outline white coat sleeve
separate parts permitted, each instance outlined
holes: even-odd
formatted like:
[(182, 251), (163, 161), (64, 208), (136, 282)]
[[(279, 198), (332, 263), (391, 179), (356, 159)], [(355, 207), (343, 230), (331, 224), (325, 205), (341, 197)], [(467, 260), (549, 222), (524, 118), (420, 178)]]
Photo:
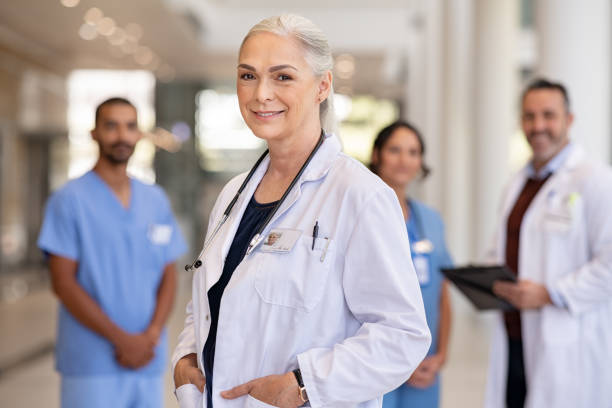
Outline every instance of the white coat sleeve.
[(589, 261), (574, 272), (562, 278), (556, 283), (556, 288), (561, 294), (571, 313), (577, 315), (597, 307), (604, 302), (609, 302), (612, 297), (612, 218), (609, 213), (612, 208), (612, 172), (607, 168), (593, 176), (588, 178), (583, 194), (584, 215), (586, 222), (588, 241), (588, 246), (591, 257)]
[(330, 348), (315, 348), (298, 355), (298, 362), (312, 408), (332, 407), (372, 400), (394, 389), (407, 380), (426, 355), (432, 339), (427, 325), (419, 286), (411, 259), (407, 232), (397, 197), (389, 188), (372, 194), (357, 213), (354, 229), (347, 242), (342, 282), (346, 304), (361, 326), (355, 334)]
[(186, 316), (183, 329), (180, 334), (178, 339), (178, 343), (172, 355), (172, 373), (174, 376), (174, 370), (177, 363), (181, 358), (192, 353), (197, 354), (194, 323), (193, 308), (193, 302), (191, 299), (186, 306)]

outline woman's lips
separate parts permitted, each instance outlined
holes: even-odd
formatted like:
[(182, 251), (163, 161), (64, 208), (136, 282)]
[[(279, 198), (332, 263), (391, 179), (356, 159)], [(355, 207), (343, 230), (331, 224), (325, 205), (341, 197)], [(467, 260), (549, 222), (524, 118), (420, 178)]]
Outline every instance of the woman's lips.
[(281, 111), (254, 111), (255, 115), (259, 118), (264, 119), (272, 118), (276, 117), (280, 115), (285, 111), (283, 110), (279, 110)]

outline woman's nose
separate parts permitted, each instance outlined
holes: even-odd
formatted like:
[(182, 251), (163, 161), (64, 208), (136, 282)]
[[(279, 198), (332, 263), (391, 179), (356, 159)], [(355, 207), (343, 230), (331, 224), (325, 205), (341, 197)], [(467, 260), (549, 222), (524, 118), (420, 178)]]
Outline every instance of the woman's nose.
[(258, 102), (264, 102), (269, 101), (273, 99), (273, 91), (268, 81), (264, 79), (260, 80), (257, 86), (256, 95)]

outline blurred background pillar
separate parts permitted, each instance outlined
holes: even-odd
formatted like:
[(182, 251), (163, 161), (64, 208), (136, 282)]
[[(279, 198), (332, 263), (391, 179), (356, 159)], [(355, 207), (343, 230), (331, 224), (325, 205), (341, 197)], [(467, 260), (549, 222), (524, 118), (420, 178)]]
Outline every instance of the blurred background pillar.
[(476, 32), (475, 73), (475, 138), (473, 146), (473, 196), (472, 215), (474, 220), (473, 229), (475, 233), (475, 248), (474, 257), (481, 257), (490, 243), (496, 222), (500, 197), (503, 187), (509, 176), (509, 143), (518, 121), (517, 112), (518, 81), (519, 73), (516, 43), (518, 39), (520, 5), (518, 1), (501, 1), (477, 0), (475, 28)]
[(612, 50), (611, 31), (611, 4), (609, 0), (591, 0), (587, 2), (576, 0), (537, 0), (535, 13), (539, 55), (538, 74), (563, 82), (568, 88), (572, 108), (576, 116), (571, 133), (572, 138), (584, 146), (590, 156), (609, 163), (612, 156), (610, 137), (610, 115), (612, 111), (610, 97), (612, 68), (610, 59)]
[(441, 138), (444, 108), (443, 103), (444, 44), (444, 8), (442, 0), (422, 0), (414, 3), (414, 10), (411, 22), (412, 37), (408, 39), (408, 50), (407, 61), (408, 67), (404, 108), (401, 113), (402, 118), (414, 123), (423, 135), (427, 147), (426, 159), (434, 171), (425, 183), (416, 185), (413, 189), (412, 195), (441, 210), (443, 199), (443, 180), (441, 172), (436, 171), (442, 166), (442, 146), (443, 142)]
[(191, 246), (191, 252), (197, 251), (202, 242), (206, 221), (199, 208), (201, 187), (205, 176), (199, 164), (196, 139), (196, 101), (197, 95), (206, 85), (200, 81), (176, 81), (171, 83), (158, 82), (155, 91), (155, 106), (157, 126), (170, 130), (174, 134), (180, 134), (183, 142), (179, 151), (173, 152), (158, 149), (155, 156), (154, 165), (157, 183), (162, 186), (172, 201), (172, 206), (184, 235)]
[(445, 61), (444, 65), (443, 82), (444, 96), (443, 100), (444, 118), (441, 130), (444, 142), (441, 148), (442, 161), (436, 170), (442, 175), (442, 196), (443, 202), (440, 207), (446, 224), (446, 237), (456, 263), (465, 263), (471, 260), (473, 239), (469, 239), (473, 233), (473, 222), (471, 209), (474, 204), (474, 199), (470, 193), (473, 188), (473, 179), (471, 169), (471, 157), (473, 157), (473, 116), (474, 108), (473, 99), (474, 37), (474, 0), (447, 0), (444, 14), (445, 39), (443, 47)]

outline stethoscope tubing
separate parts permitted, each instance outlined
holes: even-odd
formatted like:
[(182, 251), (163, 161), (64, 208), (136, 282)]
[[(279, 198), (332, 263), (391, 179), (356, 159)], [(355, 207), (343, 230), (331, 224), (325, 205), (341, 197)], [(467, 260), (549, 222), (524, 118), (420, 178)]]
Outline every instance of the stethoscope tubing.
[[(205, 241), (202, 250), (196, 259), (190, 264), (185, 265), (185, 270), (188, 271), (199, 268), (202, 264), (202, 260), (221, 228), (229, 217), (230, 213), (245, 187), (250, 181), (255, 172), (265, 157), (270, 153), (267, 149), (259, 158), (249, 172), (247, 176), (225, 210), (222, 217), (216, 225), (209, 239)], [(312, 159), (324, 141), (324, 132), (322, 129), (321, 135), (316, 145), (283, 195), (270, 212), (250, 242), (247, 250), (246, 255), (250, 254), (254, 248), (258, 245), (261, 240), (261, 235), (264, 230), (271, 220), (297, 182)]]

